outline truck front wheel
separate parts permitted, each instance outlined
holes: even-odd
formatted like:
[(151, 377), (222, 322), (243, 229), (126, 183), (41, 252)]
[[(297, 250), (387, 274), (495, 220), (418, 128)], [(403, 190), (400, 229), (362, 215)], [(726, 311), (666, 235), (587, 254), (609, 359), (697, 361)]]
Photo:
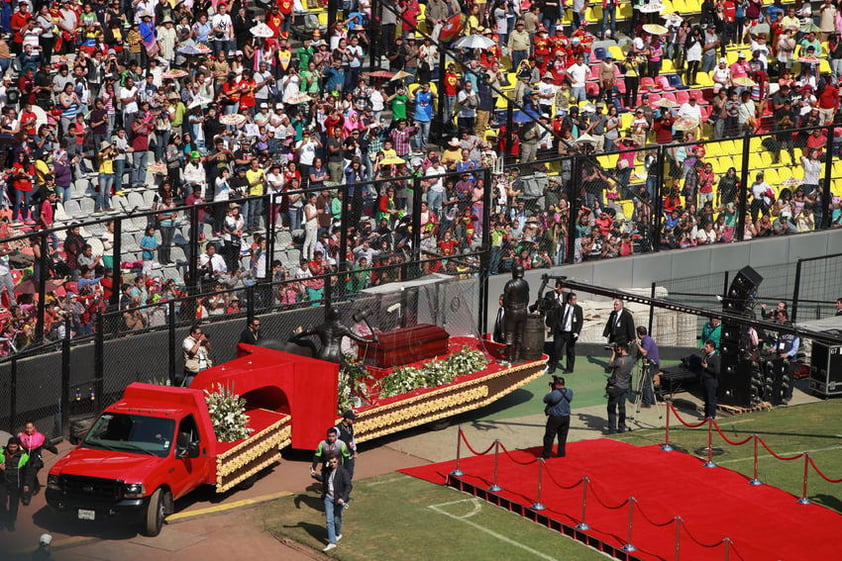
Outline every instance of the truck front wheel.
[(152, 495), (148, 506), (145, 520), (144, 535), (151, 537), (157, 536), (161, 531), (166, 513), (167, 506), (171, 501), (169, 492), (159, 487)]

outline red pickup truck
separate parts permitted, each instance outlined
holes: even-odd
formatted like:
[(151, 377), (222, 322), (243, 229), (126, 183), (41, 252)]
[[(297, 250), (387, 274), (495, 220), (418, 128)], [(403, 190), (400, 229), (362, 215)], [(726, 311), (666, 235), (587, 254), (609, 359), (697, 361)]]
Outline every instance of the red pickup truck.
[[(338, 364), (250, 345), (239, 345), (239, 358), (201, 373), (189, 389), (136, 383), (127, 387), (121, 399), (107, 408), (94, 424), (80, 445), (56, 463), (48, 475), (47, 502), (54, 508), (78, 519), (96, 521), (116, 514), (137, 517), (144, 535), (156, 536), (176, 500), (202, 485), (212, 485), (221, 493), (248, 482), (277, 459), (283, 446), (310, 450), (323, 438), (325, 429), (337, 423)], [(417, 389), (394, 397), (377, 397), (357, 409), (356, 438), (361, 442), (439, 420), (487, 405), (543, 374), (546, 361), (538, 360), (512, 366), (493, 359), (483, 370), (463, 375), (444, 386)], [(221, 442), (216, 439), (202, 390), (213, 390), (220, 384), (244, 398), (252, 434), (238, 442)], [(491, 358), (499, 358), (502, 346), (469, 337), (449, 337), (441, 349), (437, 341), (434, 346), (437, 353), (454, 353), (467, 346), (482, 350)], [(406, 360), (418, 360), (411, 351), (422, 343), (418, 330), (406, 343), (411, 347), (400, 351)], [(369, 371), (380, 378), (391, 370), (369, 366)]]
[[(253, 354), (244, 348), (243, 356), (206, 372), (188, 389), (138, 383), (129, 384), (121, 398), (102, 413), (78, 447), (59, 460), (49, 472), (46, 498), (49, 505), (80, 520), (95, 521), (117, 515), (136, 518), (144, 535), (154, 536), (159, 533), (166, 515), (172, 512), (174, 501), (203, 485), (213, 485), (218, 493), (251, 482), (256, 474), (278, 460), (280, 448), (297, 443), (300, 448), (311, 447), (336, 420), (337, 382), (338, 368), (336, 364), (264, 349)], [(235, 442), (217, 441), (202, 389), (215, 389), (219, 383), (245, 398), (251, 433), (248, 438)], [(286, 395), (293, 389), (305, 393), (324, 406), (297, 412)], [(293, 440), (290, 419), (296, 412), (315, 430), (300, 429)]]

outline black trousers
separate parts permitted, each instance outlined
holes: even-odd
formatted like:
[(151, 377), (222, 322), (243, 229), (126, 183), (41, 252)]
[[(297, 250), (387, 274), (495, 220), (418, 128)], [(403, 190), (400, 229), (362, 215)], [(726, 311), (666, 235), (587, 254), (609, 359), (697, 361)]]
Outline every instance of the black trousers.
[(566, 445), (570, 424), (570, 415), (563, 416), (549, 415), (547, 419), (543, 443), (542, 457), (546, 459), (550, 458), (552, 453), (552, 447), (555, 440), (558, 439), (558, 444), (557, 457), (564, 457), (566, 454)]
[(703, 380), (704, 402), (705, 418), (709, 418), (714, 419), (716, 415), (718, 386), (718, 379), (713, 377), (705, 376)]
[(619, 389), (615, 388), (608, 392), (609, 397), (607, 407), (609, 432), (626, 431), (626, 405), (628, 389)]
[(2, 515), (1, 523), (8, 525), (15, 524), (17, 517), (22, 491), (18, 486), (3, 482), (0, 482), (0, 515)]
[(556, 331), (554, 335), (553, 356), (553, 361), (550, 366), (552, 371), (555, 368), (556, 364), (561, 365), (562, 356), (566, 355), (566, 370), (572, 372), (575, 364), (575, 347), (576, 339), (573, 332), (560, 332)]

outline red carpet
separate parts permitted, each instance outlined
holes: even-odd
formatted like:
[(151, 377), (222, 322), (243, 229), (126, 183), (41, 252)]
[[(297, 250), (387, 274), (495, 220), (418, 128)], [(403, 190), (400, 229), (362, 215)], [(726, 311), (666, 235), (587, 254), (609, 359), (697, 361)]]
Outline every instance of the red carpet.
[[(545, 466), (541, 502), (547, 510), (536, 512), (529, 507), (536, 501), (538, 464), (533, 461), (540, 452), (539, 448), (500, 453), (498, 484), (505, 490), (494, 493), (488, 492), (494, 474), (494, 454), (462, 459), (460, 466), (465, 475), (450, 479), (450, 484), (551, 527), (622, 559), (675, 559), (676, 539), (675, 516), (681, 516), (680, 557), (682, 561), (714, 561), (726, 559), (723, 538), (731, 538), (730, 559), (748, 561), (814, 561), (842, 559), (842, 515), (821, 506), (797, 504), (795, 497), (779, 489), (768, 486), (751, 487), (743, 475), (724, 468), (706, 468), (698, 458), (679, 452), (664, 452), (658, 446), (638, 447), (614, 440), (601, 439), (568, 444), (566, 458), (550, 459)], [(438, 484), (444, 484), (456, 463), (452, 461), (400, 470), (404, 473)], [(635, 497), (631, 543), (638, 549), (633, 554), (620, 550), (628, 538), (629, 505), (617, 508), (631, 496)], [(591, 529), (583, 532), (574, 528), (582, 519), (583, 476), (589, 477), (585, 520)]]

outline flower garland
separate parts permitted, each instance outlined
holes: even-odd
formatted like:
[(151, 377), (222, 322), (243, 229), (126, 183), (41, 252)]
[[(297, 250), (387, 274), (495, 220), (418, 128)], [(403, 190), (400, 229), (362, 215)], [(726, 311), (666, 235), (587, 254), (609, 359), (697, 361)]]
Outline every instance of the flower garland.
[(215, 393), (204, 389), (205, 398), (217, 440), (221, 442), (232, 442), (247, 438), (253, 429), (248, 427), (249, 418), (245, 413), (246, 401), (229, 389), (218, 383)]
[(339, 414), (350, 409), (355, 409), (359, 407), (365, 402), (369, 402), (369, 387), (376, 382), (376, 378), (367, 370), (362, 362), (357, 360), (350, 355), (346, 354), (344, 364), (341, 366), (339, 375), (338, 402), (338, 412)]
[(481, 351), (464, 346), (461, 351), (457, 352), (442, 360), (434, 359), (420, 367), (408, 366), (396, 368), (393, 372), (381, 380), (380, 397), (391, 397), (422, 388), (436, 387), (448, 384), (455, 378), (459, 376), (482, 370), (486, 367), (489, 361)]

